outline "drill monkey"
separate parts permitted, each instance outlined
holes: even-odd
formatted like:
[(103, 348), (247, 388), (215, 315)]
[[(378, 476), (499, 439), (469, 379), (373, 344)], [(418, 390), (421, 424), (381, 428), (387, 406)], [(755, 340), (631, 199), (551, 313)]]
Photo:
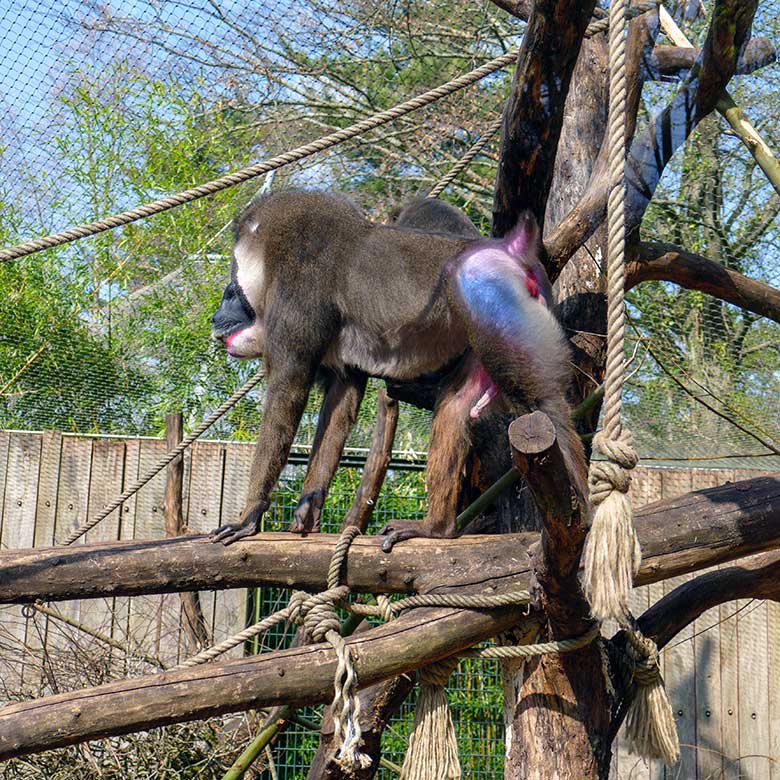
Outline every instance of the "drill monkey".
[(459, 212), (445, 205), (423, 200), (401, 211), (395, 225), (372, 224), (346, 199), (324, 192), (277, 192), (250, 204), (238, 220), (230, 280), (218, 311), (212, 316), (213, 334), (232, 356), (244, 359), (265, 357), (267, 377), (266, 404), (251, 471), (247, 504), (238, 523), (222, 526), (212, 533), (212, 540), (227, 543), (257, 533), (272, 490), (283, 468), (318, 370), (327, 374), (326, 392), (299, 505), (290, 531), (316, 531), (325, 494), (362, 400), (368, 375), (403, 384), (427, 375), (450, 370), (434, 408), (426, 480), (430, 506), (423, 522), (392, 521), (384, 530), (384, 550), (409, 537), (454, 537), (459, 484), (469, 450), (469, 422), (492, 403), (521, 403), (544, 410), (553, 422), (573, 483), (584, 498), (586, 470), (581, 444), (573, 428), (565, 395), (569, 380), (568, 349), (564, 335), (552, 312), (550, 285), (538, 257), (539, 235), (533, 217), (523, 215), (514, 230), (500, 241), (480, 238), (471, 224), (455, 222), (454, 233), (432, 231), (438, 209)]

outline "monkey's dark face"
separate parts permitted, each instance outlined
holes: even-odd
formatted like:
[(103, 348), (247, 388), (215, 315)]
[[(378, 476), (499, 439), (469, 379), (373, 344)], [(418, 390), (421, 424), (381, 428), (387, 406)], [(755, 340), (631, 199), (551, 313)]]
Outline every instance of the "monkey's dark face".
[(220, 307), (211, 318), (213, 327), (212, 337), (224, 343), (228, 354), (239, 359), (250, 359), (262, 356), (264, 347), (264, 326), (262, 316), (264, 291), (263, 254), (245, 238), (239, 237), (234, 250), (231, 271), (231, 281), (225, 289)]

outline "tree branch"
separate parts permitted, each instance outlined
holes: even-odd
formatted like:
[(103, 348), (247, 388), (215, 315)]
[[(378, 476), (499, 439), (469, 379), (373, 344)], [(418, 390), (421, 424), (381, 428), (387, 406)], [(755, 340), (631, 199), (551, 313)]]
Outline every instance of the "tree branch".
[(545, 209), (551, 183), (567, 93), (587, 25), (595, 4), (595, 0), (537, 0), (526, 28), (504, 114), (498, 174), (493, 209), (493, 235), (501, 237), (514, 227), (520, 212), (530, 209), (540, 225), (544, 224)]
[(748, 38), (758, 0), (716, 0), (715, 6), (706, 41), (688, 76), (670, 103), (632, 144), (626, 170), (627, 186), (626, 225), (629, 232), (637, 229), (656, 189), (662, 173), (676, 151), (686, 140), (698, 123), (715, 109), (721, 93), (735, 72), (739, 55)]
[(704, 574), (680, 585), (647, 610), (638, 620), (643, 634), (653, 638), (660, 648), (666, 645), (670, 640), (707, 610), (724, 603), (747, 598), (756, 598), (780, 601), (780, 551), (771, 551), (748, 558), (729, 568)]
[[(556, 279), (565, 265), (577, 251), (594, 233), (605, 217), (608, 186), (607, 161), (607, 141), (606, 135), (585, 191), (581, 198), (544, 241), (547, 252), (547, 269), (551, 279)], [(633, 138), (643, 85), (648, 73), (645, 63), (651, 55), (659, 29), (658, 12), (652, 11), (640, 15), (629, 23), (626, 58), (627, 94), (626, 119), (626, 137)]]
[[(676, 150), (684, 143), (698, 122), (715, 108), (720, 93), (736, 70), (738, 54), (745, 41), (756, 6), (755, 0), (718, 0), (707, 39), (687, 78), (672, 101), (632, 143), (627, 161), (627, 229), (634, 230), (638, 227), (660, 179), (661, 174)], [(548, 270), (560, 270), (574, 253), (593, 233), (605, 218), (608, 181), (604, 166), (597, 166), (586, 191), (579, 203), (544, 241), (549, 258)]]
[(550, 623), (555, 637), (576, 635), (587, 630), (589, 626), (590, 608), (579, 585), (578, 574), (581, 552), (587, 532), (587, 514), (572, 484), (550, 419), (541, 412), (537, 411), (517, 419), (509, 426), (509, 438), (515, 464), (532, 492), (542, 517), (541, 544), (534, 558), (534, 572), (541, 591), (541, 605)]
[(515, 17), (524, 20), (528, 19), (533, 9), (533, 4), (532, 0), (491, 0), (493, 4)]
[[(0, 551), (0, 603), (25, 603), (39, 599), (55, 601), (118, 595), (138, 595), (190, 590), (275, 586), (316, 591), (325, 589), (328, 566), (339, 536), (324, 533), (303, 537), (287, 533), (264, 533), (226, 547), (212, 543), (206, 535), (170, 539), (101, 543), (63, 548)], [(635, 584), (644, 585), (775, 547), (780, 539), (780, 478), (762, 477), (648, 504), (635, 512), (635, 523), (642, 547), (643, 563)], [(350, 548), (343, 581), (355, 592), (387, 593), (448, 592), (476, 584), (485, 588), (527, 587), (531, 565), (526, 549), (540, 538), (536, 533), (465, 537), (449, 540), (410, 540), (396, 547), (390, 555), (382, 552), (380, 538), (358, 537)]]
[(655, 280), (672, 282), (688, 289), (701, 291), (746, 310), (780, 323), (780, 291), (764, 283), (747, 277), (718, 263), (670, 244), (642, 242), (633, 251), (627, 268), (626, 289), (630, 289), (643, 282)]
[[(646, 63), (647, 79), (659, 79), (665, 77), (681, 76), (682, 72), (690, 70), (701, 55), (702, 49), (693, 47), (660, 45), (654, 48)], [(777, 53), (773, 44), (769, 39), (762, 37), (751, 39), (739, 57), (736, 66), (736, 74), (748, 75), (777, 61)]]

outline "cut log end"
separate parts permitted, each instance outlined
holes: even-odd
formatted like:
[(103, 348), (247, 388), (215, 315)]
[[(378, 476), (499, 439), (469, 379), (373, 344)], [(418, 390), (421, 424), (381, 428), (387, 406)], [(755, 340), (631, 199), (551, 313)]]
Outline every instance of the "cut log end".
[(519, 452), (528, 455), (537, 455), (550, 449), (556, 441), (555, 429), (549, 417), (544, 413), (538, 410), (515, 419), (509, 426), (509, 440), (512, 447)]

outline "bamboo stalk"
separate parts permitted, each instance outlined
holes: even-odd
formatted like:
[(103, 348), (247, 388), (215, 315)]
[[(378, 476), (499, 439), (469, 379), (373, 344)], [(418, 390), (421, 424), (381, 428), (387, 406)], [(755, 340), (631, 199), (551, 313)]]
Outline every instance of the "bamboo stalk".
[[(769, 147), (725, 88), (719, 95), (715, 108), (727, 121), (731, 127), (747, 148), (776, 191), (780, 195), (780, 164)], [(688, 48), (694, 47), (663, 5), (659, 5), (659, 17), (662, 28), (671, 41), (678, 46)]]

